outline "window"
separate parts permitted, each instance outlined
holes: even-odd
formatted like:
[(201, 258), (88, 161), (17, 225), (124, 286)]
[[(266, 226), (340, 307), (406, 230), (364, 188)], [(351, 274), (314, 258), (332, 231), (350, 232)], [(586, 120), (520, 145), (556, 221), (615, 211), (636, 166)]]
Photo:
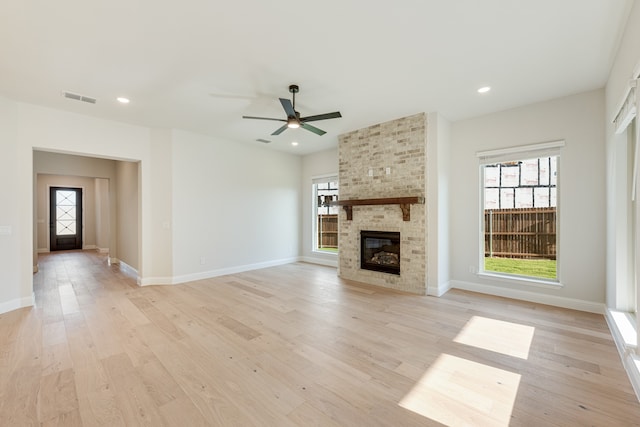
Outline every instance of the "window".
[(314, 228), (313, 232), (314, 236), (314, 250), (322, 252), (337, 253), (338, 249), (338, 207), (330, 205), (331, 201), (338, 201), (338, 184), (337, 177), (331, 176), (332, 177), (317, 178), (313, 180), (314, 221), (313, 222)]
[(637, 119), (633, 119), (626, 129), (626, 144), (621, 144), (618, 171), (619, 176), (616, 185), (616, 200), (616, 208), (621, 210), (616, 213), (616, 227), (622, 231), (618, 233), (620, 241), (619, 245), (625, 247), (627, 251), (620, 251), (617, 262), (620, 267), (617, 273), (619, 291), (616, 296), (615, 308), (629, 313), (634, 318), (636, 314), (638, 301), (637, 294), (637, 273), (639, 265), (637, 253), (640, 240), (638, 224), (639, 218), (638, 198), (639, 194), (637, 170), (639, 161), (638, 145), (635, 141)]
[(556, 142), (489, 152), (477, 153), (481, 160), (481, 193), (482, 197), (481, 238), (483, 249), (481, 253), (481, 272), (485, 273), (518, 276), (537, 280), (558, 282), (557, 263), (558, 254), (557, 233), (558, 166), (559, 161), (558, 150), (564, 143)]
[[(609, 207), (607, 214), (615, 218), (615, 229), (616, 247), (621, 249), (616, 251), (614, 272), (615, 276), (615, 298), (610, 303), (612, 308), (625, 312), (638, 321), (636, 314), (639, 305), (638, 284), (638, 274), (640, 270), (639, 246), (640, 242), (640, 210), (638, 206), (638, 198), (640, 194), (640, 178), (639, 174), (640, 162), (640, 135), (637, 116), (640, 105), (640, 99), (637, 95), (637, 84), (628, 87), (619, 110), (613, 120), (616, 134), (620, 135), (613, 147), (615, 155), (615, 165), (612, 176), (613, 184), (611, 190), (614, 202)], [(636, 82), (640, 73), (640, 62), (634, 71)]]

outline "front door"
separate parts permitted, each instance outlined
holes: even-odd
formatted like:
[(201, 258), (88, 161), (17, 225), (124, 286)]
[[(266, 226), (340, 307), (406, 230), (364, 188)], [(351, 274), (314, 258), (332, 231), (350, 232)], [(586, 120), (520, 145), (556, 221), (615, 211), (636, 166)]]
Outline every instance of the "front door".
[(82, 189), (78, 188), (58, 187), (50, 187), (50, 251), (64, 250), (82, 249)]

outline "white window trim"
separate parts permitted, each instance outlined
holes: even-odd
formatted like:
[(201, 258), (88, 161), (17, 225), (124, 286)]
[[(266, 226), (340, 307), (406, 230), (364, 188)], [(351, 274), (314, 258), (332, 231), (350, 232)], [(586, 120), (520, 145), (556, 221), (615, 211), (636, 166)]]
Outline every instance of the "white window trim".
[(333, 258), (337, 258), (338, 254), (333, 252), (319, 250), (317, 247), (318, 246), (317, 213), (316, 205), (317, 201), (317, 194), (314, 188), (315, 184), (322, 183), (326, 183), (330, 179), (334, 179), (338, 184), (339, 189), (338, 173), (332, 173), (330, 174), (316, 175), (311, 177), (311, 184), (312, 196), (311, 200), (312, 224), (312, 236), (311, 243), (312, 245), (311, 250), (314, 255), (318, 255), (327, 256)]
[[(515, 282), (541, 288), (550, 288), (555, 289), (565, 287), (559, 280), (552, 280), (540, 278), (536, 278), (532, 276), (524, 276), (506, 273), (487, 271), (479, 271), (476, 276), (489, 279), (496, 279), (502, 281), (513, 283)], [(558, 263), (556, 268), (558, 274)]]
[(536, 157), (555, 156), (559, 155), (560, 150), (565, 144), (565, 140), (553, 141), (505, 148), (481, 151), (476, 152), (476, 156), (480, 159), (480, 165), (483, 165), (508, 161), (516, 159), (521, 159), (528, 156), (532, 158)]
[[(484, 194), (483, 167), (495, 163), (505, 162), (527, 158), (535, 158), (551, 156), (557, 156), (557, 171), (561, 171), (561, 150), (565, 145), (564, 139), (546, 142), (481, 151), (476, 152), (479, 162), (480, 201), (479, 212), (484, 212)], [(514, 283), (519, 283), (531, 286), (557, 288), (565, 286), (561, 283), (561, 272), (560, 263), (561, 251), (558, 250), (556, 258), (556, 279), (546, 279), (529, 276), (524, 276), (484, 270), (484, 240), (483, 236), (484, 230), (482, 215), (478, 215), (480, 233), (479, 237), (479, 267), (478, 276), (496, 279), (500, 279)], [(560, 212), (561, 197), (560, 192), (561, 173), (558, 172), (556, 184), (556, 204), (557, 212)], [(561, 249), (560, 218), (557, 214), (556, 221), (556, 246)]]

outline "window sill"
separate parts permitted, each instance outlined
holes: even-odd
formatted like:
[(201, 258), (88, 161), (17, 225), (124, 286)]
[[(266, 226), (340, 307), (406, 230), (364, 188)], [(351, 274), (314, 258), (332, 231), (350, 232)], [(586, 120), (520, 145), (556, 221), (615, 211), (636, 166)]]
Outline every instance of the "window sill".
[(636, 323), (630, 313), (609, 309), (609, 316), (615, 326), (617, 332), (622, 339), (621, 342), (624, 343), (624, 349), (637, 349), (637, 341), (638, 335), (636, 329)]
[(515, 282), (526, 285), (537, 287), (552, 289), (556, 289), (564, 287), (564, 285), (557, 281), (541, 279), (529, 277), (514, 275), (504, 273), (486, 272), (487, 271), (477, 273), (477, 277), (496, 280), (507, 282)]
[(311, 253), (316, 254), (328, 255), (330, 256), (337, 257), (338, 253), (339, 252), (325, 251), (315, 249), (311, 251), (313, 252)]

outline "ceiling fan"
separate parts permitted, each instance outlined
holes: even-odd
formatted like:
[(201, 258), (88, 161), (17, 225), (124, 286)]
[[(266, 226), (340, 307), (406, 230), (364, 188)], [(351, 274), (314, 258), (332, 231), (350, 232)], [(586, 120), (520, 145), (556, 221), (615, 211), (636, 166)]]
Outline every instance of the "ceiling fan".
[(320, 136), (325, 134), (326, 132), (307, 123), (307, 122), (323, 120), (342, 117), (340, 112), (335, 112), (310, 116), (304, 117), (300, 117), (300, 113), (295, 110), (295, 96), (299, 91), (299, 87), (293, 84), (289, 86), (289, 90), (293, 95), (293, 103), (290, 99), (279, 98), (280, 101), (284, 110), (287, 115), (287, 119), (268, 118), (264, 117), (246, 116), (241, 116), (246, 119), (251, 119), (268, 120), (285, 122), (286, 123), (271, 134), (272, 135), (278, 135), (288, 128), (297, 128), (301, 127)]

